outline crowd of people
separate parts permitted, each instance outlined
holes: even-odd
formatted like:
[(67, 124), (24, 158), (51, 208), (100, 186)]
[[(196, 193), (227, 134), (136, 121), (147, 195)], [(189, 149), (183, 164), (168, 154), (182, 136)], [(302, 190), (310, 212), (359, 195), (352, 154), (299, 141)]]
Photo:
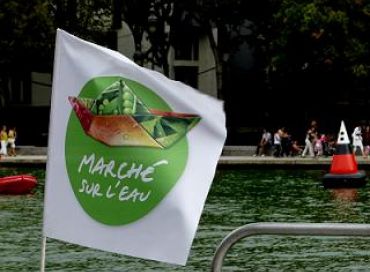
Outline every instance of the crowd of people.
[[(253, 156), (269, 156), (280, 157), (299, 156), (304, 157), (308, 156), (312, 157), (329, 156), (333, 155), (335, 151), (336, 141), (336, 134), (331, 134), (319, 133), (318, 126), (316, 121), (312, 121), (306, 132), (303, 145), (300, 145), (298, 140), (292, 137), (292, 136), (285, 127), (279, 128), (273, 133), (263, 128), (262, 136), (257, 146), (256, 152)], [(351, 142), (354, 154), (361, 153), (361, 156), (368, 157), (370, 150), (370, 125), (357, 125), (351, 134)]]
[(9, 156), (16, 156), (16, 147), (15, 143), (17, 134), (16, 132), (16, 128), (12, 127), (8, 129), (6, 125), (3, 125), (1, 130), (0, 133), (0, 140), (1, 146), (0, 151), (0, 155)]

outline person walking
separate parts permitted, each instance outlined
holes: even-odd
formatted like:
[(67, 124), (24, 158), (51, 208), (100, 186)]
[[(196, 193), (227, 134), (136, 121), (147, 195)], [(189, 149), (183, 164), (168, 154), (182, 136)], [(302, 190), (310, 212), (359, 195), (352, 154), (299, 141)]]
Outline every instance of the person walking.
[(16, 144), (15, 146), (16, 134), (16, 129), (17, 128), (13, 127), (9, 129), (8, 134), (8, 143), (10, 147), (8, 154), (11, 156), (16, 156), (16, 152), (15, 150)]
[(359, 148), (361, 152), (362, 156), (365, 156), (362, 139), (362, 135), (361, 128), (360, 126), (356, 126), (352, 134), (352, 140), (353, 154), (356, 154), (357, 149)]
[(8, 139), (7, 128), (4, 124), (2, 127), (2, 130), (0, 132), (0, 141), (1, 145), (0, 154), (7, 156), (7, 149)]
[(305, 141), (305, 147), (303, 151), (301, 156), (304, 157), (306, 156), (307, 152), (308, 152), (311, 157), (314, 157), (313, 141), (315, 138), (315, 134), (314, 127), (313, 129), (312, 127), (307, 130)]
[(282, 137), (283, 132), (282, 129), (278, 129), (274, 134), (273, 142), (274, 150), (274, 154), (273, 152), (274, 157), (281, 157), (282, 155), (281, 139)]

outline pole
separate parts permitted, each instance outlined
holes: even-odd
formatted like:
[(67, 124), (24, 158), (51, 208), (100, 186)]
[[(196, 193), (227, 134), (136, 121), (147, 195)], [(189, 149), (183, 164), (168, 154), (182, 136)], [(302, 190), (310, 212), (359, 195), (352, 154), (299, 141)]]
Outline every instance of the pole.
[(41, 253), (41, 257), (40, 272), (44, 272), (45, 271), (45, 267), (46, 251), (46, 236), (43, 236), (42, 243)]

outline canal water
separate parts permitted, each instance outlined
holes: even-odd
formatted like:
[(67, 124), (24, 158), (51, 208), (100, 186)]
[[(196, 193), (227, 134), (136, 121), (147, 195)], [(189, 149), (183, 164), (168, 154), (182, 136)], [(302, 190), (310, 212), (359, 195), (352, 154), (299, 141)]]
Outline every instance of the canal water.
[[(320, 182), (322, 171), (276, 170), (222, 170), (217, 172), (202, 215), (196, 237), (193, 244), (187, 266), (177, 266), (120, 255), (87, 248), (50, 239), (47, 243), (46, 271), (185, 271), (208, 271), (215, 249), (225, 235), (235, 228), (248, 223), (263, 222), (337, 222), (370, 223), (370, 196), (368, 187), (360, 190), (356, 201), (345, 201), (334, 199), (330, 193), (322, 188)], [(224, 271), (370, 271), (370, 239), (365, 238), (264, 236), (258, 236), (245, 239), (234, 246), (225, 259)], [(42, 225), (44, 178), (46, 173), (42, 170), (25, 168), (16, 170), (8, 169), (0, 170), (0, 176), (22, 173), (27, 173), (37, 176), (40, 183), (33, 195), (19, 196), (8, 196), (0, 195), (0, 271), (39, 271)]]

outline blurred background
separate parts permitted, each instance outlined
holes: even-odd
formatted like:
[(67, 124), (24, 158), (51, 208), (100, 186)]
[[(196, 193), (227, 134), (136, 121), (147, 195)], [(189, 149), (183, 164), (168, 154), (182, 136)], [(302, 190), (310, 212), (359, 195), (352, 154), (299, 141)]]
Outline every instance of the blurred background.
[(370, 2), (363, 0), (253, 0), (95, 0), (0, 0), (0, 124), (18, 127), (18, 145), (46, 146), (47, 142), (53, 67), (53, 58), (56, 28), (61, 28), (77, 36), (120, 52), (142, 66), (159, 71), (171, 78), (184, 82), (205, 93), (224, 100), (227, 117), (228, 145), (245, 145), (256, 144), (260, 137), (261, 128), (266, 127), (273, 131), (283, 126), (297, 139), (303, 143), (307, 127), (312, 120), (317, 120), (320, 130), (326, 133), (338, 132), (339, 120), (345, 120), (348, 127), (369, 123), (370, 89), (370, 57), (369, 53), (370, 33)]

